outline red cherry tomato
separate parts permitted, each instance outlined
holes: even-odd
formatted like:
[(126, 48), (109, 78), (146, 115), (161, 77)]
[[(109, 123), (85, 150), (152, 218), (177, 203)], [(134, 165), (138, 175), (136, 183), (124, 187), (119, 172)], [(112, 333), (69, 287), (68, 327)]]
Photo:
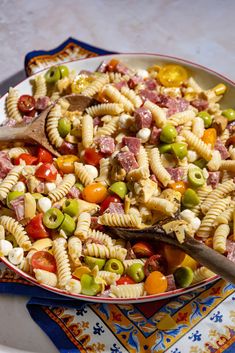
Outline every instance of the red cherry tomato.
[(122, 275), (118, 281), (116, 281), (117, 286), (118, 285), (132, 284), (136, 284), (136, 283), (132, 278), (127, 275), (123, 275), (123, 277)]
[(86, 164), (89, 164), (94, 166), (98, 166), (100, 161), (103, 157), (101, 153), (96, 151), (94, 148), (86, 148), (85, 151), (84, 156), (84, 160)]
[(106, 209), (108, 208), (110, 203), (121, 203), (122, 201), (118, 196), (110, 195), (101, 203), (100, 208), (100, 214), (103, 214)]
[(14, 163), (15, 165), (19, 165), (21, 160), (25, 162), (26, 165), (31, 165), (36, 163), (37, 161), (37, 157), (31, 155), (26, 153), (23, 153), (18, 156), (18, 157), (14, 159)]
[(145, 276), (148, 277), (151, 272), (155, 271), (159, 271), (163, 273), (165, 273), (167, 268), (167, 264), (166, 261), (162, 255), (158, 254), (156, 254), (147, 259), (146, 263), (145, 261), (144, 270)]
[(41, 269), (47, 271), (56, 273), (56, 263), (55, 259), (53, 255), (46, 251), (37, 251), (32, 255), (31, 262), (33, 269)]
[(148, 243), (143, 241), (139, 242), (135, 243), (132, 248), (135, 254), (138, 258), (146, 257), (150, 257), (154, 255), (154, 251), (152, 246)]
[(77, 155), (77, 145), (69, 143), (69, 142), (64, 141), (60, 147), (58, 148), (59, 152), (63, 155), (70, 155), (74, 154)]
[(36, 239), (40, 239), (49, 237), (49, 233), (48, 232), (45, 228), (42, 221), (43, 217), (43, 216), (42, 212), (31, 219), (29, 223), (28, 223), (26, 227), (26, 231), (31, 238)]
[(55, 181), (57, 176), (58, 172), (54, 165), (52, 164), (46, 163), (44, 164), (43, 164), (36, 170), (35, 175), (38, 178), (44, 179), (45, 180), (51, 182)]
[(45, 149), (41, 147), (39, 147), (38, 152), (38, 163), (51, 163), (53, 162), (53, 158), (52, 154)]
[(29, 95), (23, 95), (19, 98), (18, 103), (18, 108), (22, 113), (27, 114), (34, 110), (35, 109), (35, 105), (36, 103), (34, 97), (33, 97)]

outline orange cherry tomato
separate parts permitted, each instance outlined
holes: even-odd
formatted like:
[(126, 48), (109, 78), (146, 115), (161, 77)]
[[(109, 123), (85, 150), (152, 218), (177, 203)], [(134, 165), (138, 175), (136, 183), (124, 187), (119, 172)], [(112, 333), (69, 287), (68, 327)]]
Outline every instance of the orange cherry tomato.
[(111, 72), (114, 71), (119, 62), (117, 59), (111, 59), (108, 64), (107, 66), (107, 70)]
[(64, 155), (57, 158), (56, 162), (60, 170), (61, 171), (66, 174), (75, 172), (74, 171), (74, 162), (76, 162), (80, 159), (77, 156), (73, 155)]
[(186, 254), (178, 248), (168, 244), (164, 244), (164, 255), (167, 261), (168, 266), (168, 270), (171, 269), (173, 269), (178, 266), (182, 263), (184, 259)]
[(179, 65), (172, 64), (168, 64), (161, 67), (158, 74), (158, 78), (163, 86), (168, 87), (177, 87), (181, 85), (188, 77), (188, 73), (187, 73), (186, 69)]
[(82, 192), (82, 196), (84, 200), (88, 202), (95, 203), (99, 204), (100, 203), (107, 197), (108, 193), (107, 189), (103, 184), (99, 183), (94, 183), (85, 187)]
[(180, 192), (182, 195), (185, 192), (186, 188), (187, 187), (185, 182), (183, 181), (177, 181), (179, 182), (175, 182), (171, 184), (170, 183), (170, 187), (174, 190)]
[(144, 287), (147, 293), (148, 294), (150, 295), (162, 293), (166, 291), (167, 289), (167, 279), (161, 272), (157, 271), (154, 271), (150, 273), (145, 282)]
[(211, 144), (212, 148), (213, 148), (216, 142), (217, 136), (217, 134), (216, 129), (212, 128), (210, 128), (206, 130), (205, 131), (202, 137), (202, 141), (207, 144)]
[(154, 250), (152, 246), (149, 243), (142, 241), (133, 245), (132, 249), (137, 257), (139, 258), (146, 257), (150, 257), (154, 255)]

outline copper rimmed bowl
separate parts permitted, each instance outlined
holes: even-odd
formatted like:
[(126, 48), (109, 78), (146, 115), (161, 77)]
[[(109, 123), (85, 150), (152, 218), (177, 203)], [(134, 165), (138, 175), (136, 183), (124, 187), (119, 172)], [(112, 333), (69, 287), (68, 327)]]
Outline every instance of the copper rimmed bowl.
[[(204, 89), (208, 89), (219, 83), (225, 83), (228, 89), (221, 101), (221, 107), (233, 107), (235, 94), (235, 83), (229, 79), (203, 66), (181, 59), (173, 57), (156, 54), (134, 54), (115, 54), (80, 60), (73, 61), (66, 63), (70, 70), (73, 69), (77, 72), (84, 70), (95, 71), (102, 62), (104, 60), (109, 60), (113, 58), (118, 58), (118, 59), (132, 68), (146, 68), (156, 64), (163, 65), (161, 64), (174, 63), (179, 64), (184, 66), (202, 87)], [(106, 303), (117, 303), (121, 304), (128, 303), (141, 303), (164, 299), (189, 292), (213, 282), (220, 277), (215, 276), (193, 285), (185, 289), (183, 288), (178, 289), (155, 295), (150, 295), (142, 297), (125, 299), (104, 297), (102, 296), (88, 296), (80, 294), (71, 294), (63, 290), (38, 283), (34, 277), (20, 270), (15, 266), (10, 263), (7, 259), (3, 257), (2, 260), (8, 267), (27, 280), (42, 288), (57, 294), (66, 296), (71, 298), (93, 302)], [(43, 70), (18, 84), (16, 87), (20, 94), (32, 94), (32, 86), (29, 80), (47, 70)], [(0, 123), (7, 119), (5, 107), (6, 93), (0, 100)]]

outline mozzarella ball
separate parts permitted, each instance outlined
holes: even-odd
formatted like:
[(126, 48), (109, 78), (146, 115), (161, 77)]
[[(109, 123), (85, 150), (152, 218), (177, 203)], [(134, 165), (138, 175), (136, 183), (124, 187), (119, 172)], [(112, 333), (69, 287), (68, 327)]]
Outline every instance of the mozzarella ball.
[(56, 190), (56, 184), (52, 182), (48, 182), (46, 183), (45, 184), (45, 193), (48, 193), (54, 190), (55, 188)]
[(148, 141), (150, 137), (151, 133), (151, 130), (148, 128), (143, 128), (139, 130), (136, 136), (136, 137), (140, 139), (142, 143), (144, 143)]
[(127, 114), (124, 113), (120, 115), (119, 121), (119, 125), (121, 129), (124, 129), (130, 127), (130, 126), (133, 122), (134, 121), (134, 117), (131, 116)]
[(191, 219), (191, 222), (190, 222), (194, 231), (197, 231), (199, 228), (201, 224), (201, 220), (197, 217), (193, 217), (195, 218)]
[(26, 188), (25, 184), (21, 181), (18, 182), (13, 186), (12, 191), (15, 191), (24, 192), (22, 193), (26, 192)]
[(147, 70), (143, 69), (137, 69), (136, 71), (137, 75), (144, 79), (148, 78), (149, 76), (149, 72)]
[(198, 156), (196, 152), (192, 150), (188, 150), (187, 157), (187, 158), (190, 163), (192, 163), (197, 160)]
[(39, 211), (43, 212), (44, 213), (49, 210), (52, 206), (52, 203), (50, 199), (46, 197), (43, 197), (39, 199), (37, 204), (38, 206)]
[(9, 253), (13, 248), (12, 243), (4, 239), (1, 239), (0, 242), (0, 253), (4, 255), (4, 256), (8, 256)]
[(11, 249), (8, 255), (8, 258), (11, 263), (15, 265), (19, 265), (22, 261), (24, 257), (24, 252), (23, 248), (19, 247), (18, 247)]
[(183, 210), (180, 214), (181, 218), (187, 222), (191, 223), (191, 221), (194, 217), (195, 219), (195, 214), (190, 210), (188, 209)]
[(96, 167), (92, 165), (85, 165), (85, 167), (90, 176), (94, 179), (98, 177), (98, 171)]

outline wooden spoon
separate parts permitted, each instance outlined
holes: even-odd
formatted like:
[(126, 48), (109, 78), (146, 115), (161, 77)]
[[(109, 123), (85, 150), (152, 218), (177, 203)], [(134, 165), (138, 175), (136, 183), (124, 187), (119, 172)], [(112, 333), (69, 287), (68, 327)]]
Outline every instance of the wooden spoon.
[(138, 239), (147, 240), (151, 240), (164, 242), (168, 244), (173, 245), (179, 248), (189, 255), (202, 265), (206, 267), (224, 279), (234, 284), (235, 286), (235, 264), (224, 256), (207, 246), (203, 243), (196, 240), (188, 235), (186, 235), (183, 243), (179, 243), (174, 233), (167, 234), (162, 227), (162, 223), (157, 224), (159, 225), (149, 227), (142, 230), (134, 229), (121, 228), (109, 227), (105, 227), (105, 232), (128, 240)]
[[(19, 140), (27, 142), (35, 142), (41, 145), (55, 156), (59, 156), (61, 154), (52, 146), (47, 138), (45, 130), (46, 119), (49, 112), (54, 105), (51, 105), (47, 108), (37, 117), (31, 123), (27, 125), (15, 127), (9, 127), (5, 126), (0, 128), (0, 141), (8, 141)], [(76, 111), (74, 110), (84, 111), (91, 103), (92, 99), (89, 97), (81, 95), (68, 95), (64, 97), (69, 101), (70, 105), (68, 109), (70, 111)]]

